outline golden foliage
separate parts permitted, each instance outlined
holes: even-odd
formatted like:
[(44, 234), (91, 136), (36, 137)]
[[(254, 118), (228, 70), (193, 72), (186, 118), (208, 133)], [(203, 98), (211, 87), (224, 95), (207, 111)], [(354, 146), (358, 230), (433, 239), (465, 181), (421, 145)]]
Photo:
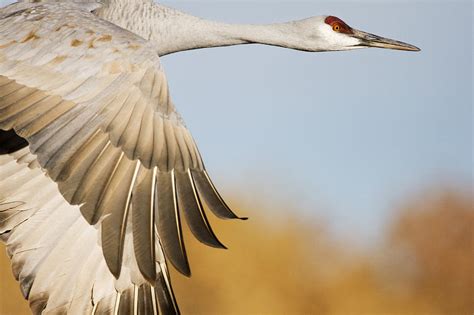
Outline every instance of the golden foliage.
[(409, 257), (413, 265), (410, 271), (405, 274), (406, 289), (419, 299), (422, 299), (441, 314), (474, 314), (474, 242), (474, 221), (473, 200), (469, 198), (460, 198), (455, 194), (448, 192), (440, 195), (424, 196), (404, 207), (392, 227), (389, 241), (394, 248), (398, 249), (399, 253), (405, 257)]
[[(350, 244), (337, 241), (321, 226), (314, 226), (308, 221), (292, 221), (290, 211), (261, 207), (243, 212), (252, 216), (247, 222), (225, 222), (210, 218), (217, 234), (230, 249), (225, 251), (209, 248), (199, 243), (187, 232), (186, 236), (193, 275), (190, 280), (172, 271), (175, 292), (184, 314), (363, 314), (445, 314), (464, 315), (473, 314), (474, 310), (472, 299), (474, 268), (473, 234), (474, 214), (471, 197), (447, 192), (434, 192), (410, 201), (395, 213), (394, 218), (386, 232), (386, 238), (372, 248), (362, 251)], [(10, 277), (10, 266), (1, 256), (0, 314), (28, 314), (17, 285), (6, 278)], [(288, 213), (283, 218), (279, 213)]]

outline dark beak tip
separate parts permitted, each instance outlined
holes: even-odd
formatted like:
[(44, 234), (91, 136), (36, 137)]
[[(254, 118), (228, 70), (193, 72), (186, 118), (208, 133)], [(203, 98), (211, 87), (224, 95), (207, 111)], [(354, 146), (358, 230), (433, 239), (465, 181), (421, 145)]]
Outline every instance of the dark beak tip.
[(390, 44), (385, 47), (380, 47), (383, 48), (387, 48), (397, 50), (409, 51), (414, 52), (418, 52), (422, 50), (419, 47), (409, 44), (401, 42), (399, 42), (392, 46), (391, 47), (390, 43), (387, 44)]
[(420, 52), (422, 50), (418, 47), (413, 45), (408, 45), (405, 50), (410, 51), (416, 52)]

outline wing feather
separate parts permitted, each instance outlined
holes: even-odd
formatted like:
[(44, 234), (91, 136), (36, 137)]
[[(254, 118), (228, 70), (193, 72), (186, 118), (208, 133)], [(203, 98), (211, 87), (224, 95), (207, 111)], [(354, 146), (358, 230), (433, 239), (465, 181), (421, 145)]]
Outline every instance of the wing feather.
[(4, 96), (2, 101), (1, 108), (7, 107), (31, 95), (32, 94), (37, 92), (37, 90), (32, 88), (24, 87), (22, 87), (14, 93)]
[(134, 190), (132, 201), (132, 215), (134, 242), (134, 250), (138, 266), (144, 277), (150, 281), (155, 281), (156, 277), (155, 262), (155, 251), (154, 220), (155, 201), (157, 168), (155, 167), (152, 172), (144, 168), (141, 168)]
[(164, 250), (167, 256), (175, 267), (178, 270), (185, 275), (190, 276), (190, 270), (185, 248), (181, 226), (181, 221), (176, 192), (176, 185), (174, 175), (174, 171), (168, 172), (158, 172), (157, 179), (157, 204), (155, 216), (155, 220), (158, 233), (159, 236), (162, 241)]
[(140, 314), (158, 315), (158, 314), (154, 312), (154, 305), (152, 297), (152, 292), (150, 286), (145, 285), (141, 285), (138, 290), (138, 294), (136, 299), (137, 301), (137, 313)]
[(147, 168), (151, 168), (153, 155), (154, 137), (153, 124), (154, 120), (153, 118), (153, 114), (149, 108), (146, 108), (144, 113), (142, 119), (140, 126), (140, 133), (138, 137), (136, 147), (137, 157), (142, 161), (143, 165)]
[(22, 86), (17, 84), (13, 81), (10, 81), (9, 83), (2, 86), (0, 92), (0, 97), (3, 98), (7, 97), (20, 90), (21, 90)]
[[(217, 191), (209, 177), (206, 171), (197, 171), (191, 170), (192, 177), (195, 183), (200, 196), (204, 199), (206, 203), (212, 212), (217, 216), (224, 219), (235, 219), (239, 218), (236, 214), (231, 211)], [(240, 219), (246, 219), (245, 217)]]
[[(154, 295), (155, 293), (155, 298), (158, 302), (159, 306), (160, 314), (179, 314), (178, 307), (174, 301), (174, 297), (172, 291), (168, 292), (163, 292), (166, 290), (153, 290)], [(157, 283), (158, 283), (157, 287), (164, 288), (169, 287), (166, 276), (160, 271)]]
[[(58, 136), (54, 136), (45, 141), (36, 151), (37, 154), (43, 150), (46, 157), (43, 163), (43, 167), (47, 169), (51, 169), (50, 176), (54, 181), (54, 174), (60, 171), (66, 165), (85, 143), (92, 139), (93, 134), (98, 131), (89, 127), (89, 123), (84, 125), (78, 125), (74, 128), (72, 128), (63, 134), (57, 133)], [(71, 123), (65, 128), (73, 126)]]
[[(48, 96), (41, 92), (37, 91), (32, 94), (22, 99), (16, 100), (15, 102), (7, 103), (1, 103), (0, 116), (3, 117), (5, 128), (12, 127), (14, 122), (17, 125), (22, 125), (27, 119), (28, 115), (32, 116), (31, 115), (32, 110), (31, 107), (40, 105), (42, 101), (48, 97)], [(14, 104), (16, 106), (10, 106)]]
[(114, 314), (121, 315), (129, 315), (133, 314), (133, 302), (134, 298), (133, 295), (133, 291), (134, 290), (130, 289), (118, 294), (120, 294), (118, 299), (117, 300), (114, 312)]
[(131, 197), (140, 165), (139, 163), (132, 163), (129, 159), (122, 158), (108, 185), (106, 193), (98, 206), (98, 212), (106, 215), (102, 223), (102, 246), (107, 264), (113, 275), (118, 278), (121, 270), (126, 226), (131, 201)]
[(211, 228), (201, 204), (200, 200), (189, 172), (185, 172), (175, 171), (178, 200), (179, 206), (186, 218), (186, 220), (192, 232), (198, 240), (207, 245), (218, 248), (226, 248), (217, 238)]
[(117, 115), (120, 119), (114, 119), (108, 127), (106, 131), (110, 133), (110, 139), (113, 145), (122, 147), (124, 141), (129, 134), (126, 135), (124, 134), (129, 123), (132, 117), (136, 104), (140, 101), (138, 95), (135, 93), (133, 93), (131, 98), (126, 102)]
[[(79, 188), (73, 196), (72, 201), (73, 204), (79, 204), (81, 200), (87, 200), (87, 203), (81, 206), (81, 211), (89, 223), (94, 224), (100, 219), (101, 213), (98, 213), (98, 205), (103, 196), (106, 192), (109, 183), (123, 156), (123, 152), (121, 152), (111, 145), (108, 145), (84, 176), (79, 187)], [(67, 187), (67, 181), (65, 181), (66, 185)]]
[[(164, 136), (167, 150), (162, 152), (161, 160), (166, 161), (166, 167), (162, 170), (171, 171), (176, 165), (181, 170), (182, 166), (178, 164), (175, 165), (176, 157), (177, 144), (175, 140), (174, 129), (171, 121), (165, 119), (163, 120)], [(164, 154), (166, 151), (166, 157)]]
[[(125, 151), (131, 152), (132, 159), (136, 159), (138, 150), (137, 151), (137, 146), (139, 141), (139, 137), (140, 133), (145, 110), (146, 110), (146, 104), (141, 100), (136, 103), (133, 109), (132, 114), (124, 132), (127, 136), (126, 138), (122, 138), (118, 146), (122, 146)], [(147, 134), (143, 134), (144, 137), (148, 136)], [(146, 154), (142, 154), (142, 156)]]
[(154, 144), (152, 160), (152, 165), (157, 165), (160, 170), (166, 170), (167, 163), (167, 159), (164, 158), (167, 156), (166, 138), (164, 134), (164, 125), (162, 117), (155, 115), (154, 120), (153, 144)]
[[(39, 92), (41, 96), (38, 101), (29, 103), (25, 102), (25, 103), (20, 102), (15, 104), (15, 107), (18, 106), (18, 112), (13, 116), (9, 117), (6, 115), (1, 118), (6, 120), (1, 124), (5, 124), (6, 127), (14, 125), (16, 129), (21, 130), (26, 126), (32, 123), (37, 119), (49, 111), (55, 106), (60, 104), (62, 100), (59, 96), (46, 96), (43, 92)], [(23, 134), (26, 134), (25, 130)]]

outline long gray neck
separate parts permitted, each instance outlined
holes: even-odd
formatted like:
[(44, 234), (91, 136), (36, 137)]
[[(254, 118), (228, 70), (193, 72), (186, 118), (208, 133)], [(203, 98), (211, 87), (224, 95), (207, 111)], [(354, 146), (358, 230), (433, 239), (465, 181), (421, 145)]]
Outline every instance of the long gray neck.
[(96, 12), (100, 17), (138, 34), (154, 43), (160, 56), (182, 51), (203, 48), (226, 46), (257, 43), (284, 47), (302, 50), (309, 50), (299, 36), (295, 22), (267, 25), (240, 25), (228, 24), (204, 20), (161, 5), (155, 4), (151, 1), (131, 0), (110, 0), (110, 2)]
[(175, 52), (195, 49), (227, 46), (257, 43), (292, 48), (299, 48), (296, 43), (296, 40), (291, 41), (292, 34), (289, 30), (292, 24), (254, 25), (243, 25), (229, 24), (209, 21), (189, 16), (183, 16), (170, 23), (178, 22), (179, 29), (168, 28), (168, 31), (163, 31), (159, 32), (159, 37), (151, 39), (157, 43), (160, 56)]

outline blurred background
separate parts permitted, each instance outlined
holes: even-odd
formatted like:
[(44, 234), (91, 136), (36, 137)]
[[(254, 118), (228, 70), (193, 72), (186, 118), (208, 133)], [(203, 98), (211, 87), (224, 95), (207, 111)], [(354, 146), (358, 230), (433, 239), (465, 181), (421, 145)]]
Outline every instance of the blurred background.
[[(335, 3), (331, 1), (290, 2), (262, 1), (160, 1), (165, 4), (201, 17), (233, 23), (271, 23), (323, 14), (336, 15), (355, 28), (418, 45), (423, 51), (413, 53), (372, 49), (337, 53), (305, 53), (263, 46), (245, 46), (185, 52), (163, 58), (173, 97), (198, 143), (208, 169), (221, 193), (239, 215), (251, 217), (247, 222), (224, 222), (212, 219), (217, 233), (230, 250), (224, 251), (207, 248), (186, 233), (193, 276), (190, 280), (173, 272), (174, 289), (184, 314), (474, 314), (474, 233), (472, 137), (473, 72), (472, 53), (473, 1), (347, 1)], [(29, 314), (28, 309), (11, 274), (4, 250), (0, 246), (0, 314)]]

